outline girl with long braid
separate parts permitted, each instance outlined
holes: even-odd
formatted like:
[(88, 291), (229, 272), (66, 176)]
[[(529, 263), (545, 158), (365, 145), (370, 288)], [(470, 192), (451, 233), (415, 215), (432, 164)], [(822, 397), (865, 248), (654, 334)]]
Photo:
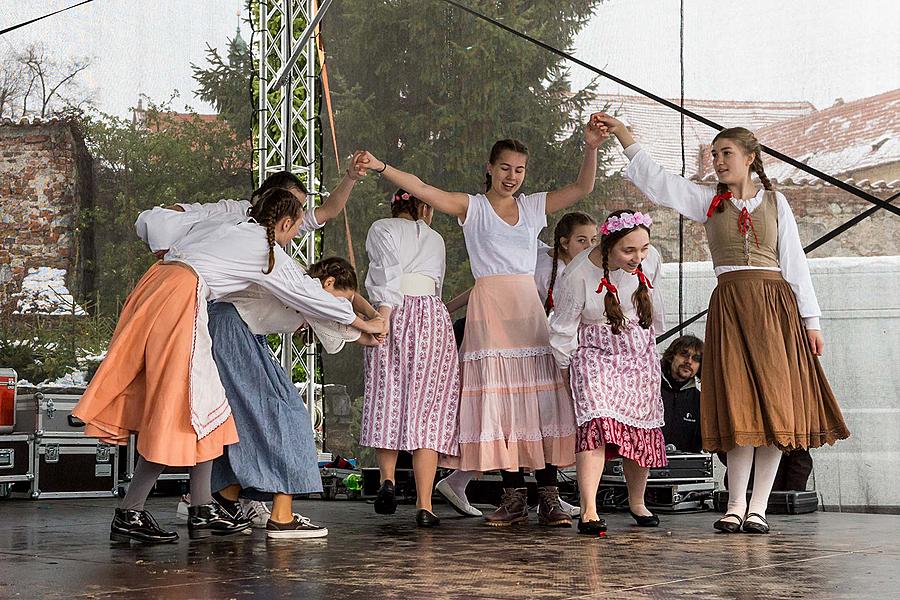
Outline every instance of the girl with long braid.
[(664, 329), (662, 299), (655, 286), (661, 271), (660, 254), (650, 244), (651, 216), (630, 210), (612, 212), (601, 225), (601, 244), (577, 256), (566, 268), (566, 274), (558, 286), (557, 299), (550, 321), (550, 341), (556, 361), (570, 385), (578, 428), (576, 442), (576, 460), (581, 509), (578, 531), (585, 534), (598, 534), (606, 529), (605, 521), (597, 516), (596, 496), (606, 456), (622, 456), (631, 514), (639, 526), (657, 526), (660, 520), (645, 507), (644, 496), (649, 468), (666, 465), (665, 444), (661, 430), (663, 423), (660, 364), (655, 341), (656, 334)]
[[(289, 306), (309, 317), (333, 320), (372, 334), (382, 331), (381, 320), (363, 321), (353, 312), (350, 303), (323, 290), (320, 282), (307, 276), (281, 247), (295, 237), (301, 222), (302, 204), (289, 190), (272, 189), (250, 211), (251, 220), (236, 224), (216, 220), (198, 221), (189, 213), (156, 208), (139, 215), (137, 230), (151, 233), (166, 230), (155, 221), (170, 222), (175, 214), (195, 221), (184, 236), (168, 249), (163, 262), (152, 265), (126, 301), (106, 357), (72, 413), (86, 423), (85, 433), (113, 444), (126, 444), (130, 433), (137, 433), (137, 449), (141, 456), (129, 489), (114, 517), (110, 535), (113, 540), (151, 543), (174, 542), (179, 535), (162, 529), (143, 506), (156, 480), (166, 466), (191, 466), (191, 503), (187, 528), (192, 539), (232, 533), (248, 528), (250, 522), (232, 517), (212, 500), (210, 485), (212, 460), (221, 455), (225, 446), (239, 441), (233, 418), (212, 354), (206, 303), (256, 284)], [(163, 250), (149, 239), (152, 251)]]
[(459, 457), (444, 464), (468, 471), (501, 470), (504, 489), (498, 510), (484, 518), (489, 526), (507, 526), (528, 521), (528, 507), (523, 469), (535, 470), (541, 506), (539, 522), (547, 526), (571, 526), (571, 518), (560, 509), (556, 468), (574, 463), (574, 413), (562, 379), (550, 353), (547, 322), (534, 282), (537, 235), (547, 225), (546, 214), (567, 208), (592, 191), (597, 172), (597, 148), (605, 139), (593, 118), (585, 128), (583, 161), (576, 182), (555, 191), (515, 196), (524, 181), (528, 160), (527, 148), (520, 142), (508, 139), (495, 142), (486, 165), (486, 193), (474, 195), (442, 191), (368, 154), (361, 161), (395, 185), (406, 190), (435, 209), (457, 217), (463, 231), (475, 281), (469, 302), (461, 356), (462, 388), (460, 404)]
[[(740, 127), (725, 129), (714, 138), (711, 149), (714, 169), (720, 183), (714, 189), (665, 172), (635, 141), (628, 129), (618, 120), (602, 113), (598, 118), (605, 130), (617, 137), (630, 161), (625, 174), (652, 202), (675, 209), (685, 217), (704, 224), (718, 284), (710, 300), (704, 344), (703, 386), (701, 392), (701, 426), (704, 450), (727, 452), (729, 472), (729, 502), (725, 516), (714, 523), (715, 529), (725, 532), (769, 533), (769, 525), (764, 514), (783, 450), (816, 448), (849, 437), (849, 431), (819, 361), (824, 345), (819, 319), (821, 315), (794, 217), (786, 198), (775, 190), (764, 171), (760, 144), (751, 131)], [(745, 495), (752, 468), (755, 474), (752, 495), (748, 506)], [(750, 177), (757, 174), (762, 190)]]
[(554, 242), (552, 247), (542, 246), (538, 252), (534, 278), (546, 313), (549, 315), (553, 307), (553, 290), (558, 277), (562, 274), (572, 259), (583, 251), (596, 245), (598, 233), (597, 224), (593, 217), (583, 212), (573, 211), (565, 214), (557, 223), (554, 229)]

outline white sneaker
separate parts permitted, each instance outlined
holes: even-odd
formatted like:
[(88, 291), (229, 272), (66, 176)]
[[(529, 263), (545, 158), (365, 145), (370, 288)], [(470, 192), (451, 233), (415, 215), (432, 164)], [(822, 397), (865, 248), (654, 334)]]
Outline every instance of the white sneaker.
[(325, 537), (329, 534), (327, 528), (313, 524), (310, 519), (297, 513), (293, 513), (293, 519), (291, 523), (285, 524), (276, 523), (270, 520), (266, 523), (266, 537), (276, 539), (304, 539)]
[(190, 494), (186, 494), (181, 497), (177, 506), (176, 513), (177, 518), (181, 520), (186, 522), (188, 519), (189, 513), (188, 509), (190, 505)]
[(570, 504), (561, 499), (559, 500), (562, 511), (569, 515), (571, 517), (576, 517), (580, 516), (581, 512), (580, 506), (575, 506)]
[(260, 501), (252, 500), (240, 499), (240, 504), (245, 518), (250, 520), (253, 528), (265, 528), (271, 516), (271, 511), (266, 503)]
[(484, 515), (480, 510), (472, 506), (465, 497), (461, 497), (455, 493), (445, 478), (437, 483), (435, 489), (451, 506), (455, 511), (464, 516), (480, 517)]

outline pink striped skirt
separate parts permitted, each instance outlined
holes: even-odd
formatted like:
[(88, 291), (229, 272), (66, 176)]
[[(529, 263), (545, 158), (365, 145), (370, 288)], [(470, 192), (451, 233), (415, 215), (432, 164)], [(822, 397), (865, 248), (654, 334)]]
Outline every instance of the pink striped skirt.
[(470, 471), (540, 469), (549, 464), (567, 466), (574, 463), (575, 423), (573, 407), (560, 372), (551, 354), (548, 325), (533, 278), (528, 275), (501, 275), (477, 278), (469, 300), (464, 338), (461, 350), (462, 389), (460, 403), (460, 450), (458, 458), (442, 458), (441, 465)]
[(404, 296), (403, 304), (392, 311), (389, 336), (383, 345), (366, 348), (364, 362), (365, 394), (361, 426), (360, 444), (368, 447), (409, 451), (429, 449), (448, 455), (458, 455), (458, 413), (460, 381), (458, 358), (450, 316), (441, 300), (436, 296)]

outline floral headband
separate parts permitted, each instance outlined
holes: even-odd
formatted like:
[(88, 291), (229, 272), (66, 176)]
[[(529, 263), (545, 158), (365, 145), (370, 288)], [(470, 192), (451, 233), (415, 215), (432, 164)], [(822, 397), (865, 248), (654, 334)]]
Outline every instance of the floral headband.
[(392, 203), (397, 202), (403, 200), (409, 200), (412, 196), (408, 192), (404, 192), (402, 193), (395, 193), (392, 198)]
[(626, 213), (611, 217), (601, 224), (599, 232), (603, 235), (607, 235), (625, 229), (630, 229), (640, 225), (645, 226), (649, 228), (653, 222), (649, 214), (644, 214), (639, 211), (634, 213)]

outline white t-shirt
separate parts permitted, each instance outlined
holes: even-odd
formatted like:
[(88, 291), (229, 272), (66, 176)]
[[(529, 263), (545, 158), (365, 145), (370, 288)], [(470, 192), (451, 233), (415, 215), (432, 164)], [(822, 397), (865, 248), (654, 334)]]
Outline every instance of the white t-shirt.
[(462, 227), (473, 276), (477, 279), (485, 276), (524, 274), (534, 276), (539, 232), (547, 226), (546, 209), (546, 191), (529, 195), (522, 194), (516, 198), (519, 211), (519, 221), (514, 225), (508, 224), (499, 217), (484, 194), (470, 195), (465, 220), (458, 220)]

